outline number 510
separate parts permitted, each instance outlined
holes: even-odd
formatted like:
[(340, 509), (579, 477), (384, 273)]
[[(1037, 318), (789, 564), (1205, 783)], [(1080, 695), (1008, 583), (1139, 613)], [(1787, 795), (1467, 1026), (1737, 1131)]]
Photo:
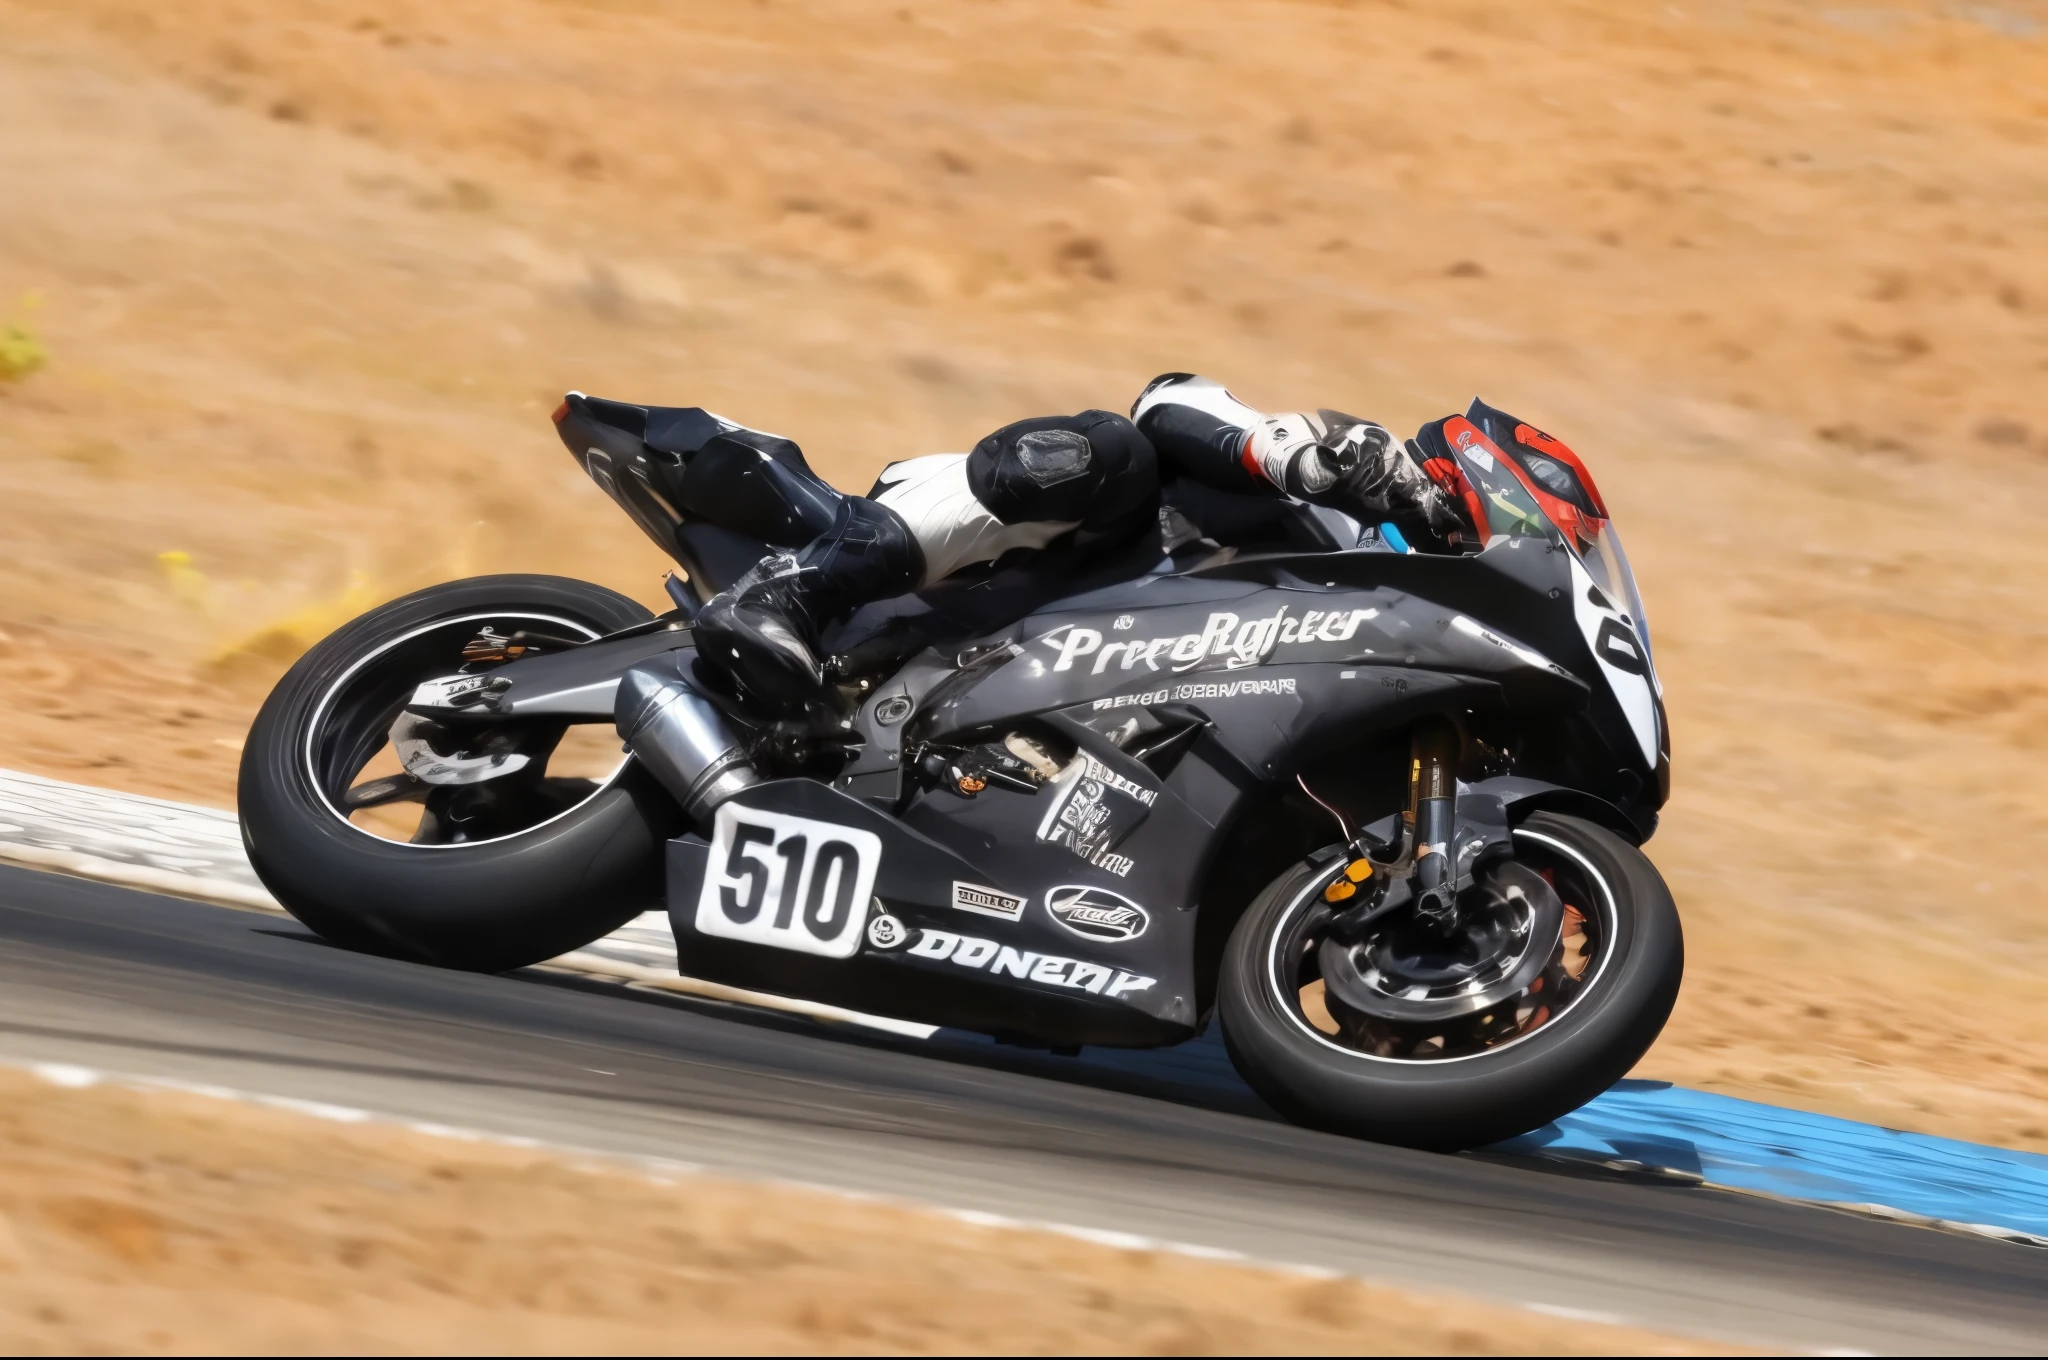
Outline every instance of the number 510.
[(761, 915), (771, 890), (776, 890), (772, 917), (765, 928), (779, 932), (791, 930), (801, 904), (802, 926), (818, 940), (831, 940), (843, 929), (855, 905), (860, 866), (860, 852), (845, 840), (812, 837), (799, 831), (777, 841), (774, 828), (746, 821), (737, 823), (721, 874), (730, 882), (719, 890), (722, 913), (737, 926), (753, 925)]

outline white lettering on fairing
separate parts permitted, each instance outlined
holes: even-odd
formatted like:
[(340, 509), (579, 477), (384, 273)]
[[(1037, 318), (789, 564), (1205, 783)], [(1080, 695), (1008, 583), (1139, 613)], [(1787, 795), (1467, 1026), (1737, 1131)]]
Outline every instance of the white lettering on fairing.
[(1244, 695), (1292, 695), (1297, 693), (1297, 681), (1292, 677), (1209, 682), (1190, 682), (1139, 693), (1120, 695), (1094, 700), (1091, 706), (1094, 711), (1147, 706), (1160, 703), (1232, 698)]
[(1378, 615), (1377, 608), (1326, 611), (1312, 610), (1293, 618), (1285, 607), (1272, 616), (1247, 621), (1228, 611), (1211, 612), (1200, 632), (1105, 643), (1099, 630), (1065, 624), (1040, 638), (1058, 653), (1051, 669), (1056, 672), (1070, 671), (1081, 658), (1094, 656), (1090, 674), (1102, 675), (1114, 664), (1124, 671), (1142, 666), (1156, 672), (1165, 660), (1175, 672), (1191, 670), (1212, 657), (1224, 657), (1227, 670), (1262, 664), (1279, 644), (1349, 641), (1361, 623)]
[(1117, 998), (1151, 988), (1157, 982), (1154, 978), (1098, 964), (1000, 946), (994, 942), (937, 930), (923, 930), (907, 952), (912, 956), (945, 961), (971, 969), (983, 969), (994, 959), (993, 972), (1016, 978)]

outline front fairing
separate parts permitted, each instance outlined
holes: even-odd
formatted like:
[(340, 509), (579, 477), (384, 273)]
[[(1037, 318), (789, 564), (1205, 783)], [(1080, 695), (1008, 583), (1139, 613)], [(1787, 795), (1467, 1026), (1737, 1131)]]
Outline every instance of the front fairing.
[(1532, 771), (1622, 806), (1647, 836), (1662, 802), (1655, 711), (1648, 757), (1611, 676), (1597, 659), (1577, 611), (1589, 599), (1574, 556), (1553, 536), (1499, 536), (1477, 555), (1399, 554), (1371, 550), (1246, 556), (1068, 598), (1047, 607), (991, 641), (1011, 644), (1002, 665), (940, 685), (919, 703), (910, 737), (943, 739), (952, 733), (1003, 730), (1035, 713), (1063, 709), (1110, 729), (1159, 704), (1193, 704), (1215, 720), (1217, 740), (1259, 778), (1282, 777), (1324, 752), (1427, 711), (1520, 713), (1572, 757), (1564, 768), (1548, 757)]
[(1669, 794), (1669, 736), (1642, 597), (1620, 536), (1584, 463), (1564, 444), (1505, 413), (1475, 401), (1467, 417), (1455, 417), (1427, 428), (1425, 443), (1453, 464), (1468, 493), (1464, 497), (1485, 555), (1515, 541), (1540, 541), (1570, 560), (1572, 617), (1592, 663), (1583, 676), (1608, 694), (1624, 718), (1658, 806)]

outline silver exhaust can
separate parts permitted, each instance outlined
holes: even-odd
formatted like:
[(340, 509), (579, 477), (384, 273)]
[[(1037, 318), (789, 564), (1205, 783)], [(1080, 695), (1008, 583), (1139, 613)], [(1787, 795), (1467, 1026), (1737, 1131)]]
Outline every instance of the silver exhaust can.
[(690, 674), (696, 649), (683, 647), (634, 665), (620, 679), (614, 709), (616, 729), (630, 751), (676, 799), (691, 820), (704, 823), (721, 803), (761, 781), (717, 707), (701, 692)]

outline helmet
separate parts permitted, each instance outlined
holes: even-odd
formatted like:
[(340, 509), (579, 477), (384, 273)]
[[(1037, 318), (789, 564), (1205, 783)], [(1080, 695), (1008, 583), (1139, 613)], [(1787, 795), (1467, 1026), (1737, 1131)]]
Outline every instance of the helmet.
[(1462, 506), (1482, 547), (1499, 534), (1543, 534), (1553, 525), (1574, 549), (1583, 553), (1600, 538), (1609, 514), (1587, 467), (1567, 445), (1528, 423), (1475, 399), (1464, 416), (1453, 416), (1425, 425), (1415, 440), (1425, 471), (1453, 501)]

